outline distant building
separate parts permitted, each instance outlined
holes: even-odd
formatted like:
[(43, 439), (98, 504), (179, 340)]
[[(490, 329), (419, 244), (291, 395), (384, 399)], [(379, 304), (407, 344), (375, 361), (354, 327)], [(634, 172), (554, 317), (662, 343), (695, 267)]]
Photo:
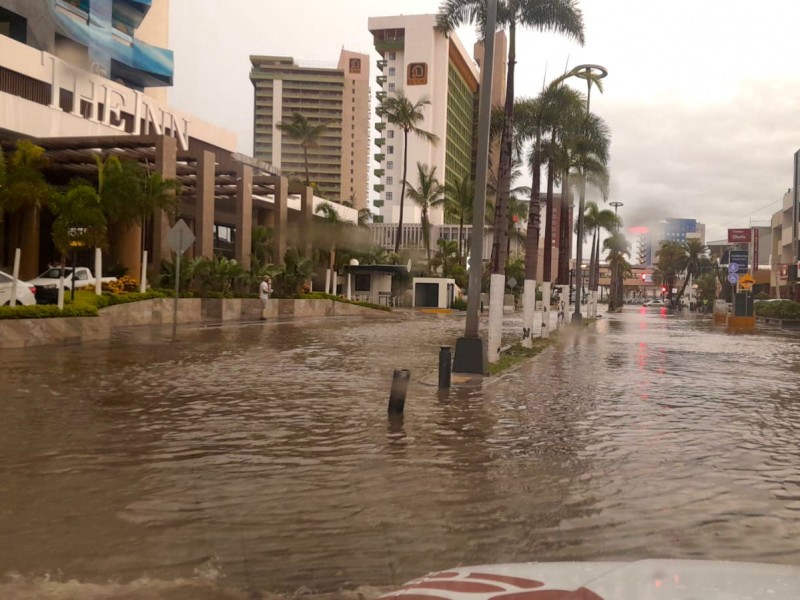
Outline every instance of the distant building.
[[(380, 213), (376, 218), (377, 222), (396, 223), (399, 219), (400, 196), (403, 177), (403, 131), (389, 123), (379, 104), (391, 95), (401, 92), (413, 103), (425, 98), (432, 103), (425, 108), (425, 118), (420, 127), (436, 135), (439, 143), (432, 143), (412, 135), (409, 139), (408, 154), (408, 180), (416, 184), (416, 163), (423, 163), (435, 168), (439, 182), (448, 183), (464, 176), (474, 177), (474, 165), (476, 138), (475, 131), (479, 82), (478, 68), (455, 34), (445, 35), (436, 28), (436, 14), (424, 15), (406, 15), (370, 18), (368, 25), (381, 60), (377, 61), (380, 72), (377, 79), (380, 88), (376, 95), (379, 105), (377, 111), (380, 121), (375, 125), (378, 131), (375, 175), (381, 180), (374, 188), (378, 195), (374, 202)], [(494, 78), (505, 79), (505, 37), (498, 36)], [(420, 209), (406, 199), (403, 214), (405, 223), (419, 223), (421, 219)], [(443, 209), (437, 208), (430, 213), (431, 222), (438, 225), (445, 222)], [(494, 91), (495, 104), (502, 103), (503, 85)], [(476, 46), (476, 55), (483, 60), (483, 48)]]
[(273, 56), (251, 56), (251, 78), (254, 88), (254, 157), (268, 162), (285, 174), (300, 180), (305, 178), (304, 151), (300, 144), (281, 131), (277, 124), (289, 121), (293, 113), (299, 113), (315, 124), (326, 123), (328, 127), (317, 148), (308, 149), (309, 179), (321, 196), (339, 202), (351, 203), (356, 209), (366, 208), (368, 199), (369, 129), (370, 112), (369, 81), (369, 55), (342, 50), (336, 67), (304, 66), (291, 57)]
[(796, 245), (794, 234), (796, 225), (795, 212), (796, 195), (793, 189), (789, 189), (783, 196), (781, 209), (774, 213), (771, 220), (771, 228), (772, 232), (771, 239), (771, 287), (773, 294), (780, 293), (780, 297), (788, 297), (792, 283), (789, 279), (790, 265), (797, 263)]

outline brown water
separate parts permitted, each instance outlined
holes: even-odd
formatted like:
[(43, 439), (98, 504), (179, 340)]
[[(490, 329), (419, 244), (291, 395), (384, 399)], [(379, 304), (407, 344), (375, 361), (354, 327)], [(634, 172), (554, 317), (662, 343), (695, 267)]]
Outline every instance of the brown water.
[[(254, 598), (264, 591), (292, 591), (303, 586), (318, 591), (397, 583), (423, 573), (460, 564), (536, 560), (603, 560), (664, 557), (800, 563), (800, 337), (778, 334), (730, 335), (701, 320), (633, 309), (559, 345), (480, 389), (441, 395), (418, 380), (434, 380), (438, 344), (452, 342), (464, 326), (460, 319), (336, 320), (183, 331), (177, 344), (163, 341), (164, 332), (138, 332), (108, 344), (0, 353), (0, 598)], [(411, 368), (412, 380), (404, 422), (387, 423), (386, 404), (392, 367)]]

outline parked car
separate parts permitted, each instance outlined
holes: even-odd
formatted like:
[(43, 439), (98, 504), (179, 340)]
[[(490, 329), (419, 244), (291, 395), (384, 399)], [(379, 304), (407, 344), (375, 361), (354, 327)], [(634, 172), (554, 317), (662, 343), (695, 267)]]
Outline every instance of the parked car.
[[(16, 294), (18, 304), (27, 305), (31, 305), (36, 304), (35, 293), (36, 290), (34, 286), (18, 279)], [(11, 305), (13, 276), (1, 271), (0, 272), (0, 306), (6, 306)]]
[[(28, 282), (36, 287), (36, 302), (39, 304), (57, 304), (59, 282), (61, 275), (61, 267), (51, 267), (34, 279)], [(95, 278), (90, 269), (83, 267), (76, 267), (73, 273), (73, 268), (64, 268), (64, 286), (65, 292), (69, 292), (74, 286), (76, 290), (87, 287), (93, 287), (95, 284)], [(116, 281), (116, 277), (105, 277), (100, 280), (106, 282)]]
[(645, 302), (644, 302), (643, 306), (646, 307), (663, 307), (667, 306), (665, 302), (659, 299), (654, 299), (656, 300), (649, 300)]

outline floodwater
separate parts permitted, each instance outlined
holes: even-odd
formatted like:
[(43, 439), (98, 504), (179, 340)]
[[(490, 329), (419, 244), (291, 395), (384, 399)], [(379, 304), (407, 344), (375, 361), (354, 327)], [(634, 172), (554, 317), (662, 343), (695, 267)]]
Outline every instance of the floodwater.
[[(608, 560), (653, 557), (721, 559), (800, 564), (800, 337), (778, 332), (732, 335), (702, 319), (673, 316), (656, 309), (631, 308), (557, 344), (535, 359), (478, 388), (441, 394), (419, 380), (435, 380), (438, 345), (453, 342), (463, 327), (463, 319), (334, 320), (181, 331), (178, 343), (165, 342), (162, 331), (141, 330), (106, 344), (0, 353), (0, 598), (78, 598), (257, 598), (270, 592), (330, 591), (392, 585), (427, 572), (462, 564), (538, 560)], [(385, 408), (393, 367), (412, 369), (405, 420), (388, 423)]]

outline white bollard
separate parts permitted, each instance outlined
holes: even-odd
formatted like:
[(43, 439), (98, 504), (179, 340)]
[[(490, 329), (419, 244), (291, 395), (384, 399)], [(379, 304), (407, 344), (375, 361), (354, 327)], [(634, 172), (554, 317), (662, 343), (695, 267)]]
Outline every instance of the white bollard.
[(522, 343), (525, 348), (532, 348), (532, 338), (534, 334), (534, 319), (536, 296), (536, 284), (535, 280), (530, 280), (526, 279), (524, 282), (523, 297), (523, 332)]
[(502, 345), (502, 331), (504, 303), (505, 279), (505, 274), (492, 274), (490, 280), (490, 295), (489, 318), (488, 341), (488, 349), (487, 353), (489, 362), (497, 362), (500, 355), (500, 348)]
[(145, 249), (143, 252), (141, 268), (140, 279), (140, 293), (145, 293), (146, 289), (147, 281), (147, 267), (148, 253)]
[(18, 282), (21, 257), (21, 248), (16, 248), (14, 257), (14, 261), (12, 275), (11, 297), (9, 301), (9, 306), (16, 306), (17, 304)]
[(542, 315), (542, 329), (541, 327), (542, 338), (548, 339), (550, 334), (550, 309), (552, 293), (551, 292), (551, 282), (543, 282), (542, 287), (542, 304), (543, 308)]
[(99, 248), (95, 248), (95, 266), (94, 270), (95, 280), (95, 292), (98, 297), (102, 294), (102, 284), (101, 280), (102, 274), (102, 250)]
[(61, 269), (61, 274), (59, 278), (59, 285), (57, 299), (57, 304), (59, 309), (63, 310), (64, 306), (65, 286), (65, 279), (63, 275), (63, 269)]
[(331, 271), (330, 269), (326, 269), (325, 290), (325, 294), (330, 293), (329, 291), (331, 287)]
[(349, 271), (347, 274), (347, 283), (346, 298), (349, 300), (353, 299), (352, 298), (351, 285), (351, 274)]

